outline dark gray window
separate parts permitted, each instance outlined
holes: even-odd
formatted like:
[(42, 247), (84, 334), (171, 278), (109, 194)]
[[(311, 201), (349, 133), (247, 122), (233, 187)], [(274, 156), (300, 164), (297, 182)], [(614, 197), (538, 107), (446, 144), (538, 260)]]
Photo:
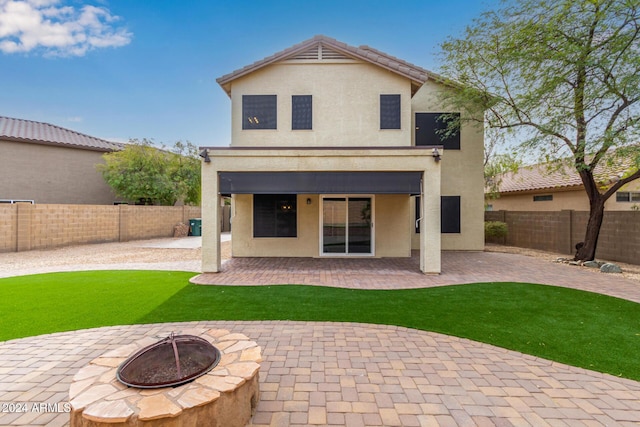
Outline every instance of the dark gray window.
[(254, 237), (297, 237), (297, 211), (296, 206), (297, 196), (294, 194), (255, 194), (253, 197), (254, 204), (253, 209), (253, 233)]
[(460, 196), (441, 196), (441, 233), (461, 233), (460, 208)]
[(312, 95), (292, 95), (292, 130), (312, 130)]
[[(441, 233), (460, 233), (461, 228), (460, 201), (461, 200), (460, 196), (441, 196)], [(421, 198), (416, 196), (415, 211), (415, 217), (416, 221), (415, 232), (420, 234), (421, 225), (422, 221), (417, 221), (421, 216)]]
[(456, 129), (454, 132), (448, 133), (449, 122), (453, 121), (455, 125), (459, 127), (460, 117), (460, 113), (416, 113), (415, 120), (415, 144), (418, 146), (443, 145), (445, 150), (460, 150), (460, 130)]
[(243, 116), (242, 129), (277, 129), (277, 95), (242, 95), (242, 112)]
[(616, 192), (616, 201), (619, 202), (640, 202), (640, 192)]
[(393, 94), (391, 95), (380, 95), (380, 129), (401, 129), (401, 98), (399, 94)]
[(553, 195), (537, 195), (532, 197), (534, 202), (547, 201), (552, 201), (553, 199)]

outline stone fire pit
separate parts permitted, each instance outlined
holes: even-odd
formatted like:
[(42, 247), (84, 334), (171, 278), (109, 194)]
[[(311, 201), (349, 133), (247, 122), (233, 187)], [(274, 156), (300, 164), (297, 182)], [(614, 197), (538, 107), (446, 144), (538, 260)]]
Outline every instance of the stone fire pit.
[(93, 360), (74, 376), (69, 393), (71, 407), (71, 426), (95, 427), (102, 426), (157, 426), (168, 427), (188, 425), (203, 425), (223, 427), (245, 426), (249, 421), (259, 399), (258, 375), (261, 359), (261, 347), (244, 335), (219, 329), (189, 329), (181, 332), (204, 338), (221, 351), (221, 360), (213, 370), (191, 382), (179, 386), (154, 389), (141, 389), (125, 386), (116, 379), (117, 367), (133, 353), (159, 340), (151, 336), (111, 351)]

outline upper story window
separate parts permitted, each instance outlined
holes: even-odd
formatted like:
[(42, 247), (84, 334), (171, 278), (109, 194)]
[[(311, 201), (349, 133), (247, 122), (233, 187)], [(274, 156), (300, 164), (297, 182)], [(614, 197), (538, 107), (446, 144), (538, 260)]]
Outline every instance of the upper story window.
[(242, 112), (243, 116), (242, 129), (277, 129), (277, 95), (242, 95)]
[(401, 98), (399, 94), (380, 95), (380, 129), (401, 129)]
[(533, 196), (533, 200), (534, 202), (549, 201), (553, 201), (553, 195), (549, 194), (550, 195), (535, 195)]
[(292, 130), (312, 130), (312, 95), (292, 95)]
[(616, 192), (616, 202), (640, 202), (640, 192)]
[(415, 120), (415, 142), (416, 146), (443, 145), (445, 150), (460, 150), (460, 131), (458, 128), (455, 132), (447, 133), (448, 124), (450, 120), (455, 120), (459, 123), (460, 113), (416, 113)]

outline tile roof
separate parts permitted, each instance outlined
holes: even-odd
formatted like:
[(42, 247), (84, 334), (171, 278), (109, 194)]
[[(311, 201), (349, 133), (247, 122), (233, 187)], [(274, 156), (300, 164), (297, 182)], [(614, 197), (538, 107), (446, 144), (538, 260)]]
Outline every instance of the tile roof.
[(447, 81), (444, 77), (395, 57), (367, 46), (355, 47), (323, 35), (317, 35), (312, 38), (297, 44), (251, 64), (218, 78), (217, 81), (230, 96), (230, 84), (233, 80), (251, 73), (261, 68), (279, 61), (289, 59), (308, 50), (314, 46), (321, 45), (346, 56), (350, 58), (365, 61), (401, 75), (409, 79), (418, 87), (430, 80), (443, 82)]
[[(580, 177), (574, 166), (567, 162), (560, 165), (548, 163), (520, 167), (516, 172), (508, 172), (495, 178), (499, 181), (498, 189), (499, 193), (506, 193), (530, 191), (556, 189), (566, 189), (583, 185)], [(609, 165), (602, 162), (595, 168), (594, 175), (597, 182), (603, 185), (607, 186), (620, 179), (624, 173), (628, 170), (631, 165), (631, 160), (627, 159), (622, 159)]]
[(64, 128), (46, 123), (0, 116), (0, 139), (10, 140), (14, 141), (66, 146), (88, 150), (103, 151), (107, 152), (122, 149), (122, 144), (109, 141), (94, 137)]

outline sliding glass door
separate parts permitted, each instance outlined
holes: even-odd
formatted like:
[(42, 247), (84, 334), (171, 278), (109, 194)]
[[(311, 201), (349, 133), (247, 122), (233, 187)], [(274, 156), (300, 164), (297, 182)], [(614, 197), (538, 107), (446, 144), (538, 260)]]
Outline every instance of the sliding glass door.
[(373, 255), (373, 244), (372, 197), (323, 197), (322, 202), (322, 254), (347, 255)]

